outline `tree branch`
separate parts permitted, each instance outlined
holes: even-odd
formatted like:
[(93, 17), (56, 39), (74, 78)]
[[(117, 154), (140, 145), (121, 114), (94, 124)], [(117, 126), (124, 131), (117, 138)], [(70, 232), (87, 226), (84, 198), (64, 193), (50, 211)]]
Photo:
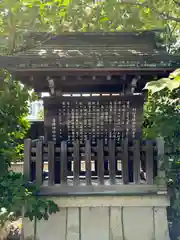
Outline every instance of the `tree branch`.
[(53, 35), (52, 35), (48, 33), (46, 33), (46, 38), (45, 36), (44, 40), (41, 41), (37, 43), (38, 42), (31, 44), (27, 44), (19, 48), (14, 50), (13, 53), (14, 54), (21, 53), (27, 51), (31, 49), (33, 49), (41, 45), (42, 44), (43, 44), (52, 39)]
[(150, 5), (147, 3), (143, 3), (135, 2), (132, 0), (121, 0), (121, 3), (125, 4), (129, 4), (131, 5), (143, 7), (150, 8), (155, 13), (160, 16), (167, 20), (170, 20), (180, 23), (180, 18), (178, 17), (174, 17), (164, 12), (161, 12), (157, 10), (154, 6)]

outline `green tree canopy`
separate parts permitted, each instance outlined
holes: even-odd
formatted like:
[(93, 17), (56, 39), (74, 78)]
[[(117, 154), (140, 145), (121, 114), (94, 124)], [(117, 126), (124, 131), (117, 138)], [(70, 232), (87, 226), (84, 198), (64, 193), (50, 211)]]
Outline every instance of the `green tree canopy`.
[(160, 137), (164, 139), (165, 143), (165, 154), (163, 157), (162, 162), (161, 169), (165, 171), (165, 179), (168, 187), (168, 191), (170, 198), (170, 206), (168, 209), (168, 219), (171, 223), (170, 234), (172, 238), (176, 240), (180, 238), (180, 196), (180, 98), (179, 100), (180, 92), (180, 75), (180, 71), (179, 69), (170, 74), (169, 78), (165, 79), (161, 79), (156, 82), (151, 82), (147, 85), (148, 93), (148, 97), (144, 109), (144, 136), (153, 139)]
[[(167, 49), (170, 45), (172, 46), (177, 40), (180, 27), (180, 19), (179, 15), (180, 9), (179, 1), (175, 0), (122, 0), (101, 0), (97, 1), (89, 0), (54, 0), (50, 1), (32, 0), (2, 0), (0, 4), (0, 33), (3, 37), (0, 42), (1, 52), (8, 53), (10, 54), (30, 47), (38, 43), (32, 38), (27, 36), (33, 32), (52, 32), (59, 33), (67, 31), (121, 31), (144, 30), (158, 28), (165, 28), (164, 36), (166, 41)], [(44, 42), (47, 39), (43, 39)]]

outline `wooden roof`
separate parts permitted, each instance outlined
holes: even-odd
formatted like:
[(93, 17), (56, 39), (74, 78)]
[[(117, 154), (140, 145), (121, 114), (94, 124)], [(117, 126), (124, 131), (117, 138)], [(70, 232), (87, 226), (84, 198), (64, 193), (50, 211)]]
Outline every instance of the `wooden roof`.
[[(161, 50), (159, 50), (156, 46), (155, 32), (145, 32), (139, 33), (68, 33), (55, 36), (54, 35), (50, 36), (48, 41), (45, 41), (34, 48), (28, 50), (17, 54), (13, 56), (0, 56), (0, 67), (15, 71), (46, 71), (54, 69), (60, 71), (64, 69), (68, 70), (73, 69), (115, 69), (142, 69), (163, 68), (163, 69), (180, 67), (180, 56), (172, 56)], [(43, 39), (44, 34), (40, 33), (35, 35), (36, 38)]]

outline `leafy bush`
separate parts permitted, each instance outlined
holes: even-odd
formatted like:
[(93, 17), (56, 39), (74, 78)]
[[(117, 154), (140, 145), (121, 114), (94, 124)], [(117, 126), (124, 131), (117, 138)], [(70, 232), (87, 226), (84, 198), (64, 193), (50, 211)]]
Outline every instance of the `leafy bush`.
[(26, 87), (21, 85), (19, 82), (14, 80), (10, 74), (5, 71), (1, 71), (0, 100), (0, 226), (3, 226), (7, 220), (10, 220), (15, 217), (21, 216), (22, 212), (22, 205), (25, 210), (23, 214), (31, 220), (36, 219), (41, 220), (43, 217), (46, 221), (50, 214), (58, 212), (58, 206), (52, 201), (39, 197), (38, 194), (39, 189), (33, 184), (26, 182), (22, 174), (15, 173), (9, 170), (12, 160), (17, 159), (20, 155), (21, 150), (23, 146), (21, 142), (25, 135), (29, 127), (29, 122), (25, 119), (29, 111), (29, 102), (35, 98)]
[(0, 176), (7, 173), (9, 167), (11, 163), (12, 159), (15, 159), (19, 157), (19, 153), (23, 146), (19, 143), (24, 137), (29, 127), (29, 124), (25, 117), (28, 115), (29, 110), (28, 105), (28, 101), (31, 101), (34, 96), (30, 94), (27, 88), (23, 86), (17, 81), (14, 80), (11, 75), (4, 71), (1, 71), (1, 77), (5, 80), (1, 80), (0, 97)]
[[(44, 199), (42, 197), (38, 197), (38, 190), (39, 190), (35, 185), (31, 183), (27, 183), (24, 179), (22, 174), (15, 173), (13, 172), (9, 172), (9, 173), (1, 178), (0, 179), (0, 188), (1, 204), (8, 214), (9, 213), (15, 213), (17, 217), (21, 216), (22, 210), (22, 206), (24, 206), (25, 212), (25, 217), (27, 217), (32, 221), (35, 217), (39, 220), (44, 219), (44, 220), (48, 220), (49, 213), (50, 214), (55, 213), (59, 210), (57, 206), (53, 201)], [(1, 224), (3, 224), (3, 220), (2, 219)]]
[[(149, 90), (147, 102), (145, 105), (144, 122), (144, 133), (146, 137), (154, 138), (159, 137), (164, 138), (165, 142), (165, 154), (163, 166), (160, 166), (165, 170), (166, 176), (166, 181), (170, 198), (170, 206), (168, 210), (168, 218), (171, 225), (170, 230), (171, 236), (173, 240), (177, 240), (180, 235), (180, 90), (179, 86), (180, 80), (180, 71), (176, 70), (175, 72), (171, 74), (169, 79), (157, 81), (159, 83), (150, 83), (146, 86)], [(171, 85), (166, 85), (170, 80)], [(175, 78), (171, 78), (172, 75)]]

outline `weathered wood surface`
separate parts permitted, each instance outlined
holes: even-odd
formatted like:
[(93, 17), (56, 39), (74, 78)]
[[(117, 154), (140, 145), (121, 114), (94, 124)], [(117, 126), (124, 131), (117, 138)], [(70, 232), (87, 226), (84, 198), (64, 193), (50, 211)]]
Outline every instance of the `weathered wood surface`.
[(92, 181), (91, 180), (91, 145), (89, 140), (86, 141), (85, 149), (85, 153), (86, 167), (86, 183), (87, 185), (91, 185)]
[(140, 174), (141, 164), (140, 160), (141, 162), (140, 155), (140, 144), (138, 140), (135, 140), (134, 143), (134, 153), (133, 166), (134, 172), (133, 170), (134, 174), (134, 181), (137, 185), (140, 181)]
[(104, 182), (104, 155), (103, 144), (103, 140), (101, 139), (102, 140), (98, 140), (98, 150), (97, 154), (98, 160), (98, 175), (100, 184), (102, 184), (103, 186)]
[(60, 171), (61, 183), (64, 184), (62, 183), (67, 183), (67, 143), (63, 141), (61, 143), (61, 152), (60, 159), (61, 157), (60, 166)]
[(55, 180), (55, 173), (54, 175), (55, 171), (55, 149), (54, 144), (56, 143), (52, 142), (49, 142), (48, 145), (48, 173), (49, 171), (48, 183), (49, 185), (53, 185)]
[[(81, 96), (66, 97), (60, 96), (51, 97), (44, 100), (44, 107), (49, 113), (45, 122), (46, 137), (46, 141), (52, 140), (58, 142), (63, 139), (73, 142), (79, 139), (80, 143), (84, 143), (88, 135), (94, 143), (98, 141), (96, 139), (102, 138), (106, 141), (109, 139), (114, 138), (119, 144), (123, 138), (128, 137), (132, 138), (140, 136), (142, 131), (142, 121), (141, 117), (143, 109), (144, 97), (143, 95), (130, 95), (124, 94), (124, 96), (100, 96), (102, 97), (91, 96), (87, 97)], [(56, 129), (56, 134), (53, 134), (54, 126)], [(132, 111), (133, 117), (129, 116)], [(118, 92), (122, 91), (124, 90), (120, 88)], [(55, 118), (57, 121), (53, 122)]]
[(74, 159), (73, 163), (74, 163), (73, 167), (74, 173), (74, 185), (78, 185), (79, 183), (80, 167), (80, 153), (79, 146), (80, 148), (79, 144), (79, 140), (76, 140), (75, 144), (74, 142)]
[(129, 176), (128, 170), (129, 166), (128, 168), (128, 159), (129, 161), (128, 152), (128, 141), (126, 138), (123, 142), (123, 153), (122, 168), (122, 172), (123, 182), (124, 184), (128, 184), (129, 182), (129, 178), (128, 174)]
[(109, 141), (109, 170), (110, 180), (111, 184), (115, 184), (116, 173), (115, 164), (115, 140), (111, 139)]
[[(163, 156), (152, 141), (143, 142), (139, 140), (130, 141), (125, 138), (120, 146), (114, 139), (110, 139), (108, 144), (105, 144), (102, 139), (98, 139), (97, 144), (93, 144), (90, 140), (86, 140), (85, 145), (80, 144), (80, 140), (76, 140), (73, 146), (66, 141), (62, 141), (58, 144), (51, 142), (45, 144), (38, 140), (36, 146), (31, 146), (31, 140), (25, 140), (24, 169), (25, 176), (29, 179), (36, 180), (38, 184), (46, 185), (46, 181), (43, 177), (43, 172), (45, 169), (43, 165), (48, 164), (47, 181), (50, 186), (57, 184), (64, 184), (77, 186), (80, 185), (99, 185), (130, 184), (147, 184), (152, 185), (154, 182), (155, 173), (154, 172), (154, 166), (160, 162), (155, 161), (154, 153), (158, 150), (158, 154), (162, 157)], [(32, 179), (31, 173), (33, 169), (31, 169), (32, 163), (36, 165), (36, 170), (35, 179)], [(145, 178), (142, 179), (140, 171), (142, 164), (146, 166), (144, 172)], [(158, 173), (162, 173), (158, 165)], [(60, 178), (59, 182), (57, 182), (56, 178)]]
[(48, 187), (49, 186), (42, 186), (40, 189), (40, 195), (51, 196), (74, 196), (83, 195), (81, 196), (88, 195), (102, 195), (100, 196), (109, 195), (113, 196), (120, 195), (127, 195), (125, 196), (132, 195), (143, 195), (164, 194), (162, 195), (167, 194), (167, 190), (166, 186), (162, 185), (163, 186), (151, 185), (142, 184), (136, 185), (138, 184), (122, 185), (124, 184), (114, 185), (88, 185), (86, 186), (82, 184), (81, 186), (73, 186), (68, 185), (64, 186), (60, 185), (56, 185)]
[(36, 158), (36, 183), (39, 185), (41, 185), (43, 180), (43, 144), (41, 140), (39, 140), (38, 142), (37, 140), (36, 149), (37, 147)]

